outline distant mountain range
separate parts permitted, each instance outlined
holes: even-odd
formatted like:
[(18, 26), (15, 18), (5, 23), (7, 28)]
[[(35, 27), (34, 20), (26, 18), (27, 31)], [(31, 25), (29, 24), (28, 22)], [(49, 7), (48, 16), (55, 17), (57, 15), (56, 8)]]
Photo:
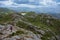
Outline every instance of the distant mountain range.
[(7, 7), (10, 9), (14, 10), (18, 12), (22, 12), (23, 11), (25, 12), (29, 11), (33, 11), (37, 13), (59, 13), (59, 10), (58, 10), (54, 8), (53, 9), (48, 7), (44, 8), (45, 7), (39, 8), (35, 8), (23, 7)]
[(26, 8), (20, 7), (22, 8), (11, 8), (11, 9), (16, 11), (19, 12), (28, 12), (32, 11), (38, 13), (45, 13), (50, 14), (55, 17), (60, 18), (60, 13), (53, 12), (52, 9), (49, 13), (48, 9), (46, 10), (42, 10), (44, 11), (37, 9), (33, 9), (25, 7)]
[(45, 12), (44, 12), (32, 9), (28, 8), (17, 8), (19, 9), (15, 8), (0, 8), (0, 13), (1, 11), (5, 12), (13, 10), (14, 11), (18, 13), (19, 12), (35, 12), (39, 14), (41, 14), (42, 13), (51, 15), (56, 18), (60, 19), (60, 13), (56, 13), (48, 12), (49, 13)]
[(57, 14), (50, 14), (56, 18), (60, 19), (60, 13), (55, 13)]

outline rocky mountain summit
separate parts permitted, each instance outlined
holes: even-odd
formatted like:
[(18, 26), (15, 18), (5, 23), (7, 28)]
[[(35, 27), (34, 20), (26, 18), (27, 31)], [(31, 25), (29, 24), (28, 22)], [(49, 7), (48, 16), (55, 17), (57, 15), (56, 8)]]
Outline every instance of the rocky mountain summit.
[[(0, 9), (0, 40), (60, 40), (60, 19), (57, 19), (50, 15), (44, 14), (37, 14), (34, 12), (22, 12), (18, 13), (10, 10), (8, 9)], [(5, 11), (4, 12), (4, 10), (5, 10)], [(6, 12), (6, 10), (7, 10), (7, 11)]]

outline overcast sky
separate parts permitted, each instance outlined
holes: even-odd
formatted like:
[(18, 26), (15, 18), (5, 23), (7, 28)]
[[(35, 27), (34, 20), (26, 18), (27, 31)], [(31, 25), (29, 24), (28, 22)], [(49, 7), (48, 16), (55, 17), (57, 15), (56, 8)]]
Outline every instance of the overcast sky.
[[(16, 8), (21, 7), (26, 7), (34, 9), (35, 8), (36, 9), (37, 8), (41, 10), (46, 10), (52, 11), (50, 10), (58, 12), (59, 14), (60, 10), (60, 0), (0, 0), (0, 7), (18, 7)], [(45, 9), (43, 9), (43, 8), (44, 8)]]

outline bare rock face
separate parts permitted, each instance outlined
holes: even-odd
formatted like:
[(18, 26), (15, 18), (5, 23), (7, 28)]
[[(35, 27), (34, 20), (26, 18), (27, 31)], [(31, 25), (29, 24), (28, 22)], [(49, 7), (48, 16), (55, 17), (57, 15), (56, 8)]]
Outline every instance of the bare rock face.
[[(5, 25), (0, 25), (0, 30), (3, 30), (1, 31), (0, 32), (3, 34), (0, 35), (0, 39), (3, 40), (40, 40), (40, 35), (38, 36), (32, 32), (21, 28), (19, 28), (21, 29), (17, 28), (16, 27), (9, 24), (7, 25), (3, 26)], [(19, 31), (16, 29), (19, 29), (21, 31), (26, 32), (23, 34), (24, 33), (17, 35), (16, 35), (9, 37), (10, 34), (15, 33), (17, 32), (15, 31)], [(10, 27), (12, 27), (12, 32), (10, 28)]]
[(6, 35), (6, 34), (10, 34), (11, 32), (11, 26), (12, 28), (12, 32), (16, 31), (16, 30), (13, 26), (8, 24), (9, 25), (4, 26), (0, 25), (1, 29), (0, 29), (2, 33)]
[[(10, 24), (6, 25), (0, 25), (0, 40), (43, 40), (40, 38), (42, 38), (44, 34), (45, 36), (45, 31), (41, 30), (39, 30), (35, 28), (36, 30), (36, 32), (40, 32), (41, 34), (36, 33), (36, 34), (33, 32), (29, 30), (17, 27), (18, 26), (14, 26)], [(51, 38), (49, 37), (46, 39), (55, 40), (55, 37), (53, 35)], [(12, 28), (12, 29), (11, 30), (11, 28)], [(48, 29), (48, 31), (49, 31), (49, 30)]]
[(12, 38), (6, 38), (3, 40), (9, 40), (7, 39), (12, 40), (42, 40), (36, 36), (37, 35), (30, 33), (32, 34), (23, 34), (11, 37)]

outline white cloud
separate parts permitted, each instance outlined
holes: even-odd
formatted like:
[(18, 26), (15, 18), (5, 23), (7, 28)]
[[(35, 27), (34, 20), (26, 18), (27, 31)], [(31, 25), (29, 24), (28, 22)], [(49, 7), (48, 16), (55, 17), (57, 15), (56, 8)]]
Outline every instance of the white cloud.
[(9, 1), (0, 1), (0, 3), (1, 3), (8, 6), (8, 5), (12, 5), (13, 4), (12, 0), (7, 0)]
[(35, 0), (29, 0), (29, 2), (35, 2)]
[(57, 4), (55, 1), (51, 0), (43, 0), (40, 2), (39, 3), (45, 6), (56, 6)]
[(60, 4), (60, 2), (58, 3), (56, 4)]
[[(59, 8), (60, 2), (58, 2), (51, 0), (29, 0), (29, 2), (35, 3), (36, 2), (40, 5), (27, 4), (29, 3), (23, 4), (18, 4), (13, 1), (14, 0), (9, 0), (7, 1), (0, 1), (0, 5), (1, 4), (6, 7), (13, 7), (13, 8), (17, 7), (15, 8), (24, 7), (35, 9), (34, 8), (39, 11), (40, 9), (40, 11), (44, 11), (44, 13), (46, 9), (47, 11), (45, 12), (50, 11), (51, 13), (51, 9), (53, 12), (55, 9), (56, 12), (60, 12), (60, 8), (59, 10), (60, 6)], [(18, 0), (21, 1), (23, 0)], [(47, 10), (48, 9), (50, 10)]]
[[(8, 7), (25, 7), (34, 8), (41, 7), (43, 6), (38, 6), (30, 4), (18, 4), (12, 1), (13, 0), (7, 0), (9, 1), (4, 1), (0, 2), (1, 3)], [(31, 0), (30, 0), (31, 2), (33, 1)]]
[(32, 5), (26, 4), (18, 4), (14, 5), (7, 6), (9, 7), (25, 7), (32, 8), (43, 7), (41, 6)]
[(18, 0), (21, 1), (23, 0)]
[[(60, 3), (56, 3), (56, 1), (50, 0), (40, 0), (38, 4), (41, 4), (37, 6), (38, 5), (27, 4), (29, 3), (25, 4), (18, 4), (14, 2), (12, 1), (14, 0), (9, 0), (7, 1), (1, 1), (0, 3), (1, 3), (7, 6), (8, 7), (26, 7), (33, 8), (46, 7), (53, 7), (54, 5), (54, 7), (58, 5), (56, 4), (60, 4)], [(35, 2), (35, 0), (29, 0), (29, 2)], [(23, 0), (19, 0), (21, 1)], [(37, 1), (38, 1), (39, 0), (37, 0)]]

